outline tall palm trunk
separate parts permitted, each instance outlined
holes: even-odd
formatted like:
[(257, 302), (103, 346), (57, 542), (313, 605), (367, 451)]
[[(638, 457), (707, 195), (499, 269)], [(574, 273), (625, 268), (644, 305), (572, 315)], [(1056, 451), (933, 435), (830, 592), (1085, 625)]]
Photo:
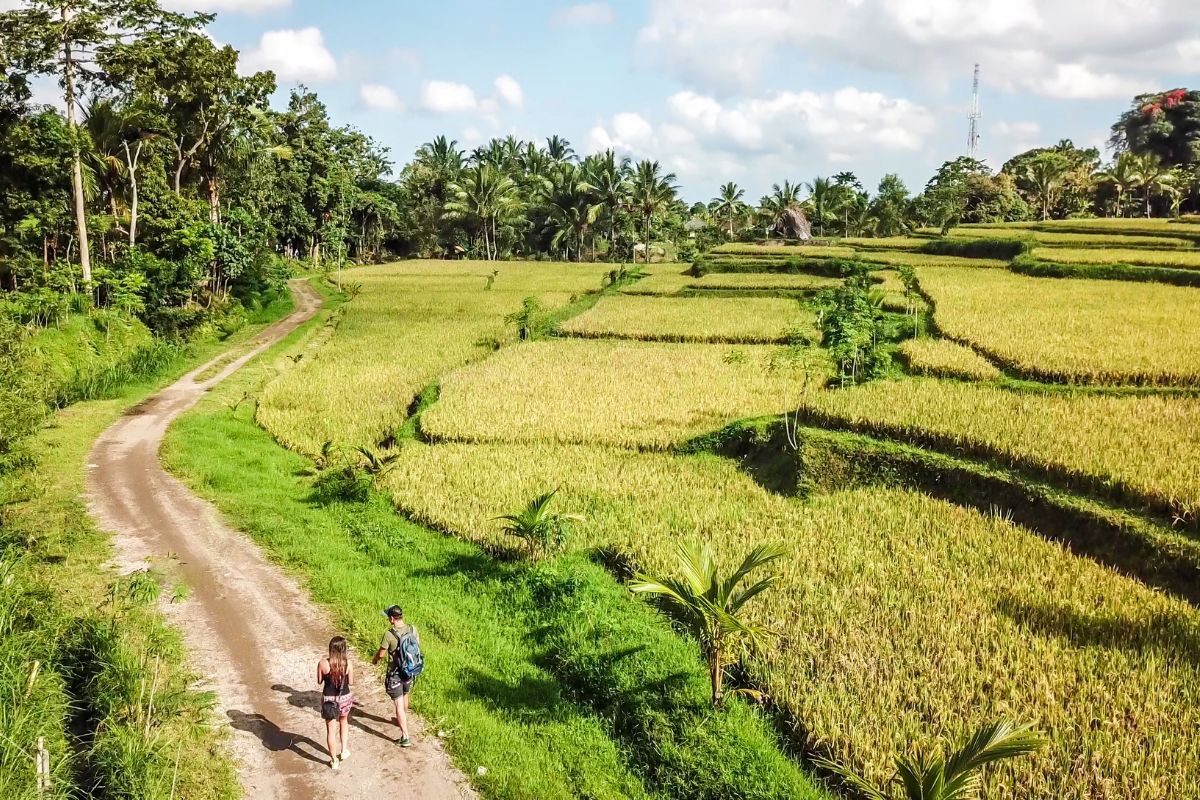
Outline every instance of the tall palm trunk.
[[(76, 220), (83, 285), (85, 289), (90, 287), (92, 276), (84, 194), (80, 145), (75, 140), (73, 148), (72, 181), (74, 208)], [(75, 112), (74, 63), (69, 38), (64, 35), (64, 77), (66, 108), (68, 127), (74, 137), (78, 134)], [(65, 4), (61, 10), (61, 20), (65, 27), (68, 20), (68, 12)]]
[(210, 177), (207, 181), (207, 192), (210, 214), (210, 221), (213, 226), (217, 226), (220, 220), (219, 191), (215, 177)]
[(718, 639), (711, 644), (708, 656), (712, 701), (714, 707), (722, 707), (724, 691), (723, 686), (723, 656), (721, 644)]
[(650, 264), (651, 252), (651, 246), (650, 242), (652, 233), (652, 214), (646, 214), (645, 233), (645, 240), (644, 261), (646, 264)]
[(129, 175), (131, 191), (129, 235), (129, 243), (132, 247), (136, 242), (136, 235), (139, 201), (139, 189), (136, 175), (138, 162), (143, 142), (139, 141), (135, 150), (132, 155), (127, 141), (123, 141), (124, 148)]

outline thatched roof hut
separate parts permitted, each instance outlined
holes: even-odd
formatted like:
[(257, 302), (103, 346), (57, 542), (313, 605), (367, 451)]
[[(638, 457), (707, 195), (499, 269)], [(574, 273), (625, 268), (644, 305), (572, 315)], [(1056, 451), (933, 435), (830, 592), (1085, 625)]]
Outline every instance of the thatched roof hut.
[(781, 238), (807, 241), (812, 238), (811, 226), (800, 204), (793, 204), (781, 211), (775, 221), (772, 232)]

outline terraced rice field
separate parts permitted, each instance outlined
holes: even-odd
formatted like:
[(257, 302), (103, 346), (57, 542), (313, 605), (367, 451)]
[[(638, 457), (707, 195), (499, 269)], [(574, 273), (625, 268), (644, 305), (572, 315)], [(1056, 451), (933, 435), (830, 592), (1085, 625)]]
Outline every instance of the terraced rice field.
[(972, 268), (997, 268), (1002, 269), (1007, 267), (1007, 262), (996, 259), (972, 258), (949, 256), (931, 255), (922, 253), (898, 251), (874, 252), (863, 251), (857, 255), (860, 260), (871, 263), (898, 266), (903, 265)]
[(487, 356), (499, 342), (515, 340), (514, 331), (503, 323), (504, 317), (520, 308), (523, 298), (536, 295), (546, 307), (564, 306), (574, 296), (598, 289), (610, 265), (577, 264), (566, 270), (559, 266), (515, 262), (501, 263), (492, 289), (485, 288), (493, 266), (486, 262), (409, 262), (401, 266), (363, 268), (347, 274), (347, 279), (361, 283), (362, 289), (329, 342), (310, 358), (301, 360), (296, 369), (266, 388), (258, 400), (258, 420), (288, 446), (313, 455), (328, 440), (349, 444), (374, 444), (405, 422), (408, 404), (419, 390), (445, 372)]
[[(739, 418), (776, 414), (803, 404), (811, 421), (1009, 464), (1069, 489), (1175, 514), (1182, 529), (1195, 530), (1200, 509), (1200, 396), (1013, 391), (991, 384), (999, 372), (970, 348), (942, 339), (911, 340), (899, 346), (915, 370), (963, 378), (895, 377), (845, 389), (821, 389), (830, 367), (820, 350), (803, 369), (771, 345), (645, 342), (611, 338), (561, 338), (517, 344), (502, 319), (531, 294), (554, 307), (600, 285), (604, 266), (502, 264), (493, 290), (483, 289), (490, 264), (404, 264), (349, 273), (365, 287), (325, 346), (268, 387), (258, 417), (282, 442), (312, 453), (328, 438), (346, 445), (371, 444), (403, 422), (415, 393), (437, 380), (441, 396), (418, 420), (423, 441), (403, 441), (383, 482), (400, 511), (450, 534), (510, 549), (493, 519), (556, 487), (560, 509), (584, 515), (568, 546), (606, 547), (651, 570), (671, 570), (677, 541), (709, 540), (726, 563), (761, 541), (782, 540), (792, 545), (779, 586), (750, 607), (752, 618), (782, 632), (749, 665), (752, 676), (797, 726), (797, 744), (831, 753), (883, 779), (894, 756), (918, 741), (945, 741), (999, 715), (1030, 722), (1049, 736), (1046, 751), (997, 768), (987, 800), (1032, 797), (1102, 800), (1200, 797), (1200, 612), (996, 516), (983, 515), (906, 490), (850, 489), (805, 500), (767, 492), (732, 461), (711, 454), (680, 455), (677, 446)], [(1079, 381), (1196, 385), (1197, 345), (1191, 290), (1145, 284), (1022, 277), (975, 259), (953, 260), (898, 251), (874, 256), (914, 258), (922, 286), (936, 301), (939, 327), (1023, 370)], [(651, 265), (651, 274), (562, 325), (598, 336), (765, 336), (812, 318), (792, 299), (666, 296), (692, 287), (777, 289), (826, 284), (805, 275), (754, 274), (687, 276), (680, 265)], [(882, 289), (898, 291), (898, 277), (888, 270)]]
[(846, 258), (853, 257), (855, 251), (853, 247), (817, 245), (781, 245), (768, 244), (764, 245), (735, 243), (731, 243), (712, 248), (712, 255), (743, 255), (785, 257), (798, 256), (809, 258)]
[(917, 272), (921, 288), (934, 301), (936, 325), (950, 337), (968, 343), (1018, 371), (1050, 380), (1086, 383), (1119, 383), (1200, 386), (1200, 289), (1110, 281), (1027, 277), (1000, 270), (974, 270), (922, 267)]
[(842, 279), (811, 275), (787, 273), (710, 273), (688, 283), (687, 288), (713, 290), (783, 290), (806, 291), (836, 287), (842, 283)]
[[(803, 370), (776, 363), (779, 347), (698, 344), (680, 345), (616, 341), (562, 340), (530, 343), (504, 350), (485, 361), (442, 377), (440, 401), (421, 417), (422, 432), (436, 440), (482, 442), (507, 441), (559, 443), (600, 443), (638, 449), (665, 449), (744, 416), (780, 413), (796, 405), (805, 383)], [(810, 377), (812, 384), (824, 380), (826, 363)]]
[(685, 272), (684, 265), (670, 264), (669, 269), (652, 272), (633, 283), (623, 286), (620, 290), (620, 294), (631, 295), (663, 296), (676, 294), (684, 289), (696, 279)]
[(1056, 393), (1021, 393), (955, 381), (916, 378), (904, 380), (882, 380), (852, 388), (811, 394), (808, 407), (840, 425), (906, 440), (935, 441), (952, 450), (963, 449), (992, 455), (1003, 461), (1089, 485), (1167, 510), (1194, 524), (1200, 511), (1200, 398), (1153, 395), (1112, 396)]
[(1016, 231), (1007, 227), (988, 228), (956, 227), (949, 232), (949, 236), (976, 238), (1028, 238), (1041, 245), (1049, 247), (1070, 247), (1096, 249), (1132, 248), (1137, 249), (1193, 249), (1193, 244), (1189, 239), (1166, 236), (1122, 234), (1118, 233), (1104, 234), (1025, 230)]
[(839, 240), (839, 245), (851, 247), (858, 249), (883, 250), (917, 250), (927, 243), (930, 239), (923, 237), (894, 236), (896, 237), (878, 237), (860, 238), (850, 237)]
[(899, 346), (899, 353), (911, 372), (919, 375), (983, 381), (996, 380), (1002, 377), (1002, 372), (993, 364), (968, 347), (950, 340), (938, 338), (907, 339)]
[(412, 446), (386, 480), (400, 508), (428, 524), (489, 544), (505, 546), (492, 518), (551, 488), (559, 488), (561, 506), (584, 515), (572, 546), (604, 546), (626, 553), (651, 571), (673, 569), (673, 542), (697, 536), (726, 556), (743, 552), (756, 542), (782, 540), (792, 545), (779, 588), (751, 607), (751, 618), (782, 631), (755, 667), (766, 691), (810, 731), (809, 746), (825, 747), (883, 779), (893, 754), (936, 732), (957, 736), (977, 722), (1008, 714), (1032, 721), (1049, 733), (1053, 745), (1039, 756), (1003, 767), (994, 797), (1151, 798), (1182, 796), (1200, 784), (1200, 740), (1191, 734), (1200, 720), (1200, 617), (1194, 609), (1081, 559), (1013, 524), (907, 492), (876, 490), (843, 491), (805, 503), (767, 493), (725, 459), (630, 452), (606, 447), (496, 444)]
[(561, 325), (559, 329), (564, 334), (589, 338), (625, 338), (648, 341), (742, 343), (774, 343), (787, 341), (789, 331), (800, 330), (815, 336), (812, 314), (794, 300), (775, 298), (686, 298), (620, 296), (603, 298), (591, 309)]
[(1108, 248), (1102, 249), (1088, 248), (1040, 247), (1033, 250), (1033, 257), (1047, 261), (1070, 264), (1121, 263), (1139, 266), (1152, 266), (1194, 270), (1200, 269), (1200, 250), (1153, 250)]

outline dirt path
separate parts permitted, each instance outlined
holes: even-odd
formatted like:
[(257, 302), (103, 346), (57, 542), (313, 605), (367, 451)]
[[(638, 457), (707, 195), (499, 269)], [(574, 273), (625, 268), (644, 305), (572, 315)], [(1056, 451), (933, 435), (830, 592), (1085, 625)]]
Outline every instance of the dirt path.
[(118, 560), (124, 570), (143, 568), (148, 559), (174, 557), (190, 592), (186, 602), (169, 605), (167, 612), (184, 636), (192, 663), (218, 697), (220, 712), (232, 729), (232, 745), (247, 798), (451, 798), (474, 797), (465, 780), (452, 766), (437, 737), (423, 733), (419, 720), (413, 725), (414, 747), (397, 748), (391, 707), (371, 669), (359, 658), (355, 664), (358, 703), (351, 717), (351, 756), (337, 773), (329, 769), (314, 666), (335, 631), (327, 617), (289, 576), (269, 561), (249, 538), (225, 524), (215, 509), (162, 469), (158, 453), (167, 426), (213, 386), (317, 313), (321, 300), (307, 283), (292, 282), (297, 309), (256, 337), (247, 351), (205, 380), (196, 380), (210, 365), (201, 366), (128, 412), (98, 439), (90, 454), (88, 468), (89, 509), (101, 527), (114, 533)]

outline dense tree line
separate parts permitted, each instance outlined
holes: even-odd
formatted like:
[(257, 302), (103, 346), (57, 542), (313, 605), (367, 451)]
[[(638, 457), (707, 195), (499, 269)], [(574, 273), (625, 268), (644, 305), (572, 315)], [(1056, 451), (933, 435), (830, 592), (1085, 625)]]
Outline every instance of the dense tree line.
[[(0, 13), (0, 285), (5, 311), (24, 322), (54, 322), (74, 306), (114, 306), (142, 316), (160, 332), (183, 333), (213, 312), (236, 302), (254, 303), (278, 288), (290, 273), (288, 257), (316, 261), (377, 258), (386, 250), (398, 220), (398, 186), (383, 179), (391, 170), (386, 151), (358, 131), (333, 125), (317, 96), (302, 87), (292, 92), (286, 111), (274, 112), (267, 103), (276, 85), (271, 72), (240, 76), (236, 50), (214, 44), (201, 30), (213, 17), (164, 12), (154, 0), (33, 0), (18, 10)], [(36, 76), (54, 77), (63, 89), (65, 112), (30, 103), (29, 81)]]
[[(1138, 97), (1113, 127), (1114, 162), (1104, 165), (1096, 148), (1080, 148), (1068, 141), (1018, 154), (994, 172), (983, 162), (964, 157), (947, 161), (915, 195), (896, 174), (885, 175), (872, 192), (850, 171), (805, 182), (782, 181), (755, 204), (735, 182), (726, 183), (710, 201), (688, 205), (678, 195), (675, 176), (653, 160), (631, 161), (610, 151), (580, 156), (559, 136), (538, 143), (507, 137), (467, 151), (443, 136), (428, 142), (398, 172), (381, 146), (354, 128), (335, 126), (318, 97), (302, 86), (292, 91), (285, 111), (270, 108), (276, 80), (270, 72), (241, 75), (235, 49), (216, 45), (202, 32), (212, 15), (167, 13), (153, 0), (30, 0), (21, 9), (0, 13), (0, 299), (7, 316), (27, 324), (50, 324), (75, 307), (108, 306), (141, 316), (159, 332), (181, 333), (233, 302), (254, 303), (281, 285), (298, 259), (317, 267), (400, 256), (633, 260), (682, 256), (726, 240), (897, 235), (922, 227), (945, 229), (957, 223), (1097, 216), (1166, 215), (1200, 211), (1200, 92), (1181, 89)], [(29, 81), (37, 76), (53, 77), (63, 89), (64, 111), (30, 103)]]

